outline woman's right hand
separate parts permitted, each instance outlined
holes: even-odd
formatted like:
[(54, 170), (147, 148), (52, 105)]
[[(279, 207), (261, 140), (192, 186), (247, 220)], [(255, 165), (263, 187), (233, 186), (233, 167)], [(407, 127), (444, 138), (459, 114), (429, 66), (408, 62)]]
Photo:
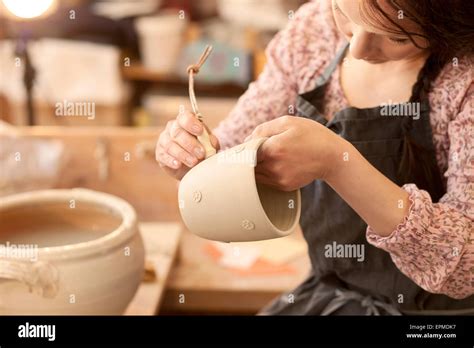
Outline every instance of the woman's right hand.
[[(160, 134), (156, 148), (156, 159), (164, 170), (170, 175), (179, 180), (193, 167), (200, 162), (205, 159), (205, 149), (196, 137), (202, 134), (204, 125), (199, 121), (195, 114), (189, 111), (186, 111), (179, 114), (176, 119), (168, 122), (164, 131)], [(209, 132), (211, 142), (214, 148), (219, 149), (219, 143), (217, 138)]]

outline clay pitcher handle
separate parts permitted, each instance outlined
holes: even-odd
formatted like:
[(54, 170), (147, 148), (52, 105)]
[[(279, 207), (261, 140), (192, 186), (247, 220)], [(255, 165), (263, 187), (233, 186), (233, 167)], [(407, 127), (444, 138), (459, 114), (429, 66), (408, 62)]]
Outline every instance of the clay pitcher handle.
[(187, 67), (187, 72), (189, 76), (189, 95), (191, 104), (193, 111), (199, 120), (202, 124), (204, 129), (202, 134), (197, 137), (199, 142), (203, 145), (205, 152), (205, 157), (206, 159), (216, 154), (216, 149), (212, 145), (209, 133), (205, 125), (203, 120), (203, 116), (200, 112), (197, 103), (194, 88), (194, 75), (199, 73), (200, 69), (207, 59), (212, 51), (213, 47), (208, 45), (196, 64), (191, 65)]
[(59, 288), (59, 273), (56, 267), (47, 262), (41, 261), (34, 262), (26, 261), (21, 261), (9, 259), (0, 259), (0, 279), (6, 279), (15, 280), (28, 286), (30, 292), (34, 292), (43, 297), (48, 298), (53, 298), (57, 295)]

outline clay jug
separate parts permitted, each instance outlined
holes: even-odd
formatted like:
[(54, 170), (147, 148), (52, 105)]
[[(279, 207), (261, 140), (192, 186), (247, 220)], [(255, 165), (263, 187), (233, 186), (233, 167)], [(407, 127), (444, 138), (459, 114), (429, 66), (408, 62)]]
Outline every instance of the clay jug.
[(268, 138), (259, 138), (247, 142), (212, 156), (192, 168), (183, 178), (180, 182), (178, 196), (180, 213), (185, 224), (190, 231), (203, 238), (225, 242), (234, 242), (255, 241), (282, 237), (292, 233), (299, 221), (301, 206), (300, 190), (286, 192), (256, 183), (255, 170), (258, 149)]

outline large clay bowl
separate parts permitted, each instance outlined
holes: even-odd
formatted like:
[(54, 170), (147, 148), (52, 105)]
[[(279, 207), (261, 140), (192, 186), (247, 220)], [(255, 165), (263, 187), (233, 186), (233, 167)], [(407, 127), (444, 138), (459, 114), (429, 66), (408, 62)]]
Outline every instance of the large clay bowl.
[(137, 226), (136, 212), (127, 202), (111, 195), (83, 189), (71, 190), (50, 190), (30, 192), (4, 197), (0, 200), (0, 314), (99, 314), (110, 315), (123, 313), (134, 295), (143, 276), (144, 264), (144, 248)]

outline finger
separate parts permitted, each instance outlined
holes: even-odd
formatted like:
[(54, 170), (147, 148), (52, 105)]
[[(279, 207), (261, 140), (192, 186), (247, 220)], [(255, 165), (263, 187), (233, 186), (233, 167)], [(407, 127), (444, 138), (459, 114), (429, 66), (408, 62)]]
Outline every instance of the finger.
[(218, 139), (207, 126), (203, 123), (203, 125), (206, 129), (210, 137), (211, 145), (217, 150), (221, 149), (220, 148), (220, 144)]
[(168, 154), (181, 162), (190, 168), (194, 166), (198, 163), (198, 159), (189, 153), (176, 143), (175, 142), (171, 142), (167, 148), (166, 150), (167, 154)]
[(162, 151), (160, 151), (157, 155), (157, 159), (161, 167), (167, 167), (171, 168), (175, 170), (179, 169), (181, 167), (181, 163), (177, 159)]
[(176, 119), (179, 125), (180, 126), (188, 132), (196, 136), (198, 136), (202, 134), (203, 130), (203, 125), (193, 113), (189, 111), (184, 111), (178, 115), (177, 119)]
[(171, 120), (167, 122), (165, 128), (164, 133), (169, 133), (169, 131), (174, 123), (177, 121), (175, 120)]
[(204, 159), (205, 155), (205, 151), (203, 147), (196, 137), (186, 131), (185, 129), (181, 128), (179, 124), (176, 121), (171, 127), (170, 131), (170, 135), (173, 140), (189, 153), (193, 154), (197, 159)]
[(266, 160), (270, 160), (273, 156), (278, 150), (281, 145), (280, 144), (280, 137), (276, 136), (274, 136), (269, 138), (264, 142), (262, 144), (258, 149), (257, 154), (257, 164)]
[(176, 143), (171, 139), (168, 133), (164, 133), (160, 138), (159, 142), (161, 147), (163, 148), (165, 152), (179, 161), (190, 167), (194, 166), (198, 161), (198, 159), (188, 152), (182, 148)]
[(211, 134), (210, 133), (210, 138), (212, 146), (217, 150), (221, 149), (220, 148), (220, 144), (218, 139), (215, 135)]
[(259, 163), (255, 168), (255, 173), (258, 174), (263, 175), (268, 177), (272, 177), (272, 171), (268, 169), (265, 165), (265, 163)]
[(276, 183), (269, 177), (265, 175), (258, 173), (257, 172), (255, 176), (257, 183), (262, 184), (278, 189), (278, 187)]
[(161, 133), (158, 139), (155, 152), (155, 157), (161, 167), (167, 166), (173, 169), (177, 169), (181, 167), (181, 163), (176, 159), (166, 153), (166, 147), (168, 146), (169, 138), (166, 132)]
[(178, 180), (181, 180), (184, 175), (189, 171), (189, 168), (185, 166), (181, 166), (179, 167), (181, 168), (177, 169), (170, 168), (166, 166), (161, 166), (162, 169), (169, 175), (173, 177)]
[(160, 166), (169, 164), (173, 165), (173, 163), (166, 163), (163, 159), (161, 155), (167, 151), (165, 149), (167, 145), (167, 139), (169, 139), (168, 135), (167, 135), (169, 127), (170, 122), (168, 122), (166, 126), (164, 131), (159, 135), (156, 145), (155, 150), (155, 160), (159, 162)]
[(293, 116), (283, 116), (276, 119), (263, 123), (256, 127), (252, 133), (249, 137), (249, 140), (258, 138), (263, 137), (270, 137), (274, 135), (280, 134), (287, 130), (290, 121)]

